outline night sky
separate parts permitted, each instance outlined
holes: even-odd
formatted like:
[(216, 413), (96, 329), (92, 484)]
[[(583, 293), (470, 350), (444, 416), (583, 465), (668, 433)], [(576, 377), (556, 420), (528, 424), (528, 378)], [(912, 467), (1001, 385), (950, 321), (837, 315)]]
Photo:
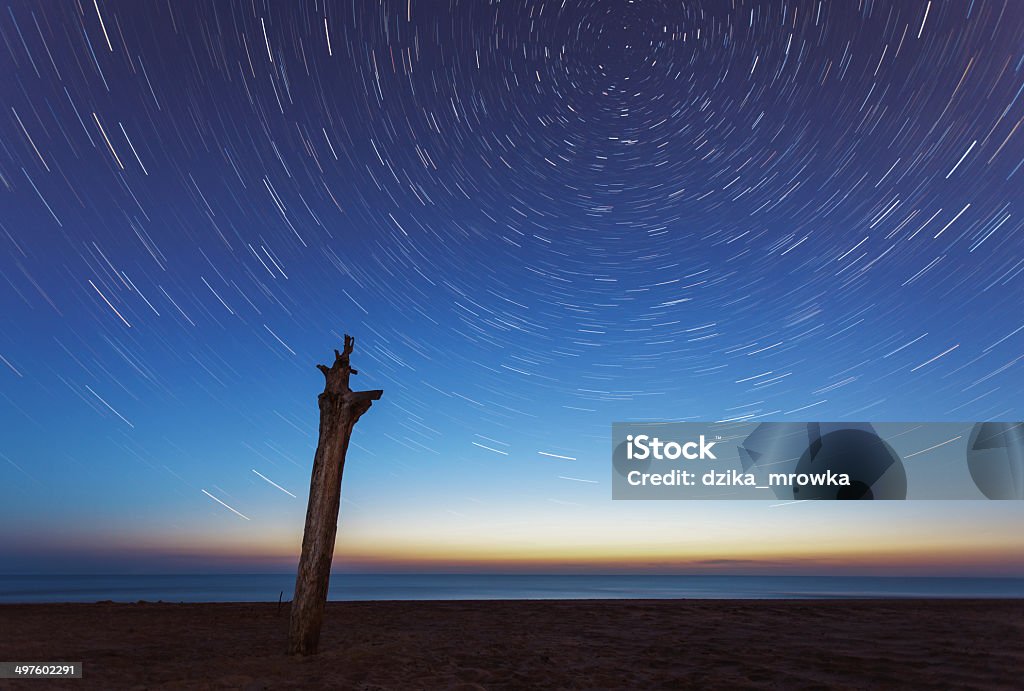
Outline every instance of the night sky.
[[(641, 1), (161, 2), (2, 2), (0, 33), (0, 542), (24, 569), (87, 567), (97, 555), (120, 554), (128, 565), (173, 555), (293, 558), (298, 553), (323, 378), (313, 365), (330, 360), (345, 331), (356, 336), (354, 387), (386, 392), (358, 425), (345, 476), (340, 553), (353, 559), (503, 559), (646, 553), (747, 558), (756, 543), (784, 561), (793, 545), (814, 555), (821, 526), (884, 560), (878, 537), (951, 550), (980, 536), (993, 554), (1024, 562), (1020, 505), (958, 504), (852, 508), (617, 503), (609, 499), (610, 427), (613, 420), (975, 420), (1024, 418), (1024, 9), (1015, 2), (717, 2)], [(703, 527), (700, 535), (658, 532), (661, 525)], [(640, 526), (648, 538), (623, 533), (623, 524)]]

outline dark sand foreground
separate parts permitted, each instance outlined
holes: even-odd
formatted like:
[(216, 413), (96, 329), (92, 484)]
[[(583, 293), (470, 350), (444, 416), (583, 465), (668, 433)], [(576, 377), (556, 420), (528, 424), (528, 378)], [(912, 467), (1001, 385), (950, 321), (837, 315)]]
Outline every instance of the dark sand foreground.
[(285, 657), (288, 608), (271, 604), (144, 604), (0, 605), (0, 661), (83, 661), (84, 680), (0, 682), (0, 688), (248, 688), (429, 689), (694, 688), (1020, 688), (1024, 681), (1024, 601), (933, 600), (847, 601), (635, 601), (509, 601), (329, 603), (319, 655), (309, 658)]

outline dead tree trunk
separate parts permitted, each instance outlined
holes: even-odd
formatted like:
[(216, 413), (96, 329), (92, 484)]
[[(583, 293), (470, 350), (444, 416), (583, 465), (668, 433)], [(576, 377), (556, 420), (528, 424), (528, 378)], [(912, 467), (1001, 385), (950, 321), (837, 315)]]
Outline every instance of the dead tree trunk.
[(326, 376), (326, 387), (319, 397), (320, 421), (319, 441), (314, 459), (307, 512), (294, 596), (291, 607), (288, 650), (289, 654), (309, 655), (317, 652), (327, 595), (338, 521), (342, 475), (351, 433), (356, 422), (382, 395), (382, 390), (354, 392), (349, 388), (349, 376), (358, 372), (350, 367), (350, 356), (354, 347), (354, 338), (345, 335), (343, 352), (335, 351), (336, 359), (331, 367), (317, 366)]

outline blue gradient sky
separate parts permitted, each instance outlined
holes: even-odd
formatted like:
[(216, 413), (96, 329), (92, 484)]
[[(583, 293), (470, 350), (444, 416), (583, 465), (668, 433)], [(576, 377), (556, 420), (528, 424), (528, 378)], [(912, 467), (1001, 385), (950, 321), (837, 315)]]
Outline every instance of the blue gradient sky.
[(37, 571), (291, 568), (298, 550), (323, 377), (312, 366), (328, 360), (343, 331), (356, 335), (356, 385), (386, 392), (359, 424), (345, 473), (339, 567), (376, 569), (521, 568), (764, 569), (1024, 573), (1021, 503), (957, 503), (846, 506), (612, 503), (608, 477), (610, 422), (629, 419), (970, 420), (1022, 418), (1022, 207), (1024, 16), (1013, 3), (594, 2), (441, 3), (4, 3), (0, 21), (0, 547), (8, 556), (0, 570)]

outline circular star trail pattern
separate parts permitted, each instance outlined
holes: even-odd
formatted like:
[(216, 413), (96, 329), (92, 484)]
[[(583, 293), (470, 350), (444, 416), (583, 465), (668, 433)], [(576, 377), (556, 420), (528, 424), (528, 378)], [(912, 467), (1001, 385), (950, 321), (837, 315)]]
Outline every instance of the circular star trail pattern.
[[(303, 486), (315, 415), (316, 369), (346, 331), (356, 335), (360, 386), (385, 389), (385, 398), (361, 424), (362, 452), (386, 469), (445, 468), (448, 462), (512, 464), (521, 481), (557, 498), (562, 480), (605, 478), (607, 425), (623, 419), (977, 419), (1020, 417), (1024, 202), (1024, 13), (1014, 2), (483, 2), (79, 2), (8, 3), (0, 14), (3, 102), (0, 145), (0, 377), (5, 435), (0, 451), (24, 481), (102, 456), (101, 473), (143, 463), (142, 486), (176, 478), (193, 494), (214, 472), (222, 483), (260, 483), (251, 466), (295, 489)], [(45, 434), (56, 406), (86, 448), (70, 448)]]

